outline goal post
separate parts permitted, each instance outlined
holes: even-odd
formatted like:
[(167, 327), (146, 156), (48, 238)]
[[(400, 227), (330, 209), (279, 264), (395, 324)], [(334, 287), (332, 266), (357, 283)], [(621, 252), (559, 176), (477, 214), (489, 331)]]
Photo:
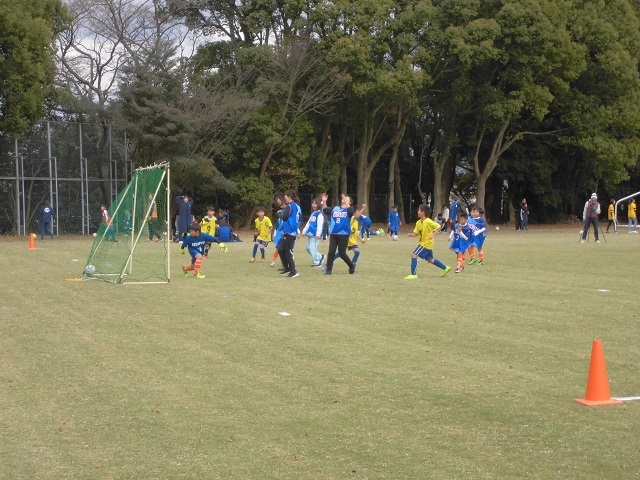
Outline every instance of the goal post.
[(170, 197), (169, 185), (170, 170), (169, 162), (136, 169), (130, 181), (118, 195), (112, 205), (107, 208), (109, 223), (101, 222), (86, 263), (84, 275), (115, 283), (166, 283), (170, 281), (170, 210), (168, 201)]

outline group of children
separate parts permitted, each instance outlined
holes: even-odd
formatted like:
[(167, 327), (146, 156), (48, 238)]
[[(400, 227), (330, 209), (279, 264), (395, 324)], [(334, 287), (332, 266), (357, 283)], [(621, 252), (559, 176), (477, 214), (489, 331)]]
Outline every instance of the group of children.
[[(313, 199), (311, 204), (312, 212), (301, 233), (297, 226), (300, 222), (299, 207), (295, 201), (289, 201), (283, 196), (276, 196), (275, 203), (279, 210), (275, 225), (267, 215), (263, 205), (256, 208), (254, 243), (250, 262), (255, 264), (259, 250), (261, 263), (266, 262), (266, 248), (272, 240), (276, 246), (270, 265), (275, 267), (277, 258), (286, 251), (291, 253), (297, 235), (306, 236), (305, 248), (311, 259), (313, 267), (323, 267), (324, 272), (330, 274), (331, 270), (323, 264), (326, 257), (318, 251), (319, 242), (323, 238), (325, 218), (327, 214), (332, 220), (329, 237), (336, 237), (338, 243), (346, 239), (346, 251), (353, 252), (353, 257), (344, 260), (353, 274), (360, 255), (359, 243), (365, 243), (371, 234), (376, 235), (379, 231), (371, 232), (367, 217), (362, 214), (367, 205), (353, 209), (349, 197), (343, 196), (343, 204), (348, 199), (348, 204), (333, 209), (326, 207), (324, 198)], [(487, 227), (483, 217), (484, 211), (479, 207), (472, 207), (470, 216), (464, 211), (458, 212), (449, 237), (450, 243), (449, 247), (456, 255), (456, 274), (464, 270), (467, 252), (470, 258), (469, 264), (484, 265), (485, 260), (483, 246), (487, 233)], [(442, 224), (431, 219), (431, 208), (425, 204), (418, 207), (418, 220), (414, 229), (408, 236), (420, 238), (411, 256), (411, 272), (405, 279), (417, 279), (418, 259), (426, 260), (442, 270), (441, 277), (446, 275), (452, 269), (433, 256), (434, 238), (442, 229)], [(192, 257), (191, 265), (182, 266), (185, 277), (193, 270), (195, 278), (205, 278), (200, 273), (202, 258), (206, 258), (211, 243), (219, 243), (221, 251), (226, 252), (227, 248), (215, 235), (215, 218), (212, 210), (200, 223), (191, 223), (189, 234), (182, 242), (182, 248), (188, 250)], [(395, 205), (388, 217), (388, 235), (398, 235), (400, 224), (400, 218)], [(292, 277), (299, 276), (292, 258), (287, 259), (283, 257), (283, 274)], [(332, 249), (331, 261), (325, 262), (333, 266), (333, 260), (346, 254), (339, 244)], [(333, 225), (342, 219), (332, 214), (335, 210), (349, 226), (333, 233)], [(281, 214), (291, 208), (292, 203), (298, 208), (294, 218)], [(282, 248), (284, 239), (287, 243), (287, 248)], [(287, 222), (292, 225), (286, 229)], [(331, 234), (338, 232), (338, 236)]]
[[(483, 246), (487, 233), (486, 224), (483, 217), (484, 211), (479, 206), (471, 209), (471, 218), (464, 212), (457, 212), (457, 221), (454, 225), (449, 236), (450, 243), (449, 247), (456, 255), (456, 266), (455, 273), (461, 273), (464, 269), (467, 251), (470, 256), (469, 264), (484, 265), (484, 253)], [(441, 276), (444, 276), (452, 269), (433, 256), (434, 237), (442, 230), (442, 224), (430, 219), (431, 209), (426, 205), (420, 205), (418, 211), (419, 219), (414, 230), (407, 235), (411, 237), (419, 236), (419, 242), (411, 257), (411, 269), (410, 274), (404, 278), (410, 280), (417, 279), (417, 267), (419, 258), (426, 260), (442, 270)], [(478, 257), (476, 261), (476, 247), (478, 251)]]

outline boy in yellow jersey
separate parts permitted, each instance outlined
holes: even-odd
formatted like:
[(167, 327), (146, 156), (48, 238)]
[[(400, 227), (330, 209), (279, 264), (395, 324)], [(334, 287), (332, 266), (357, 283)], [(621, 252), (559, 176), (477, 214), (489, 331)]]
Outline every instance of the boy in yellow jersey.
[(442, 270), (441, 276), (444, 277), (452, 268), (445, 265), (440, 261), (434, 258), (433, 254), (434, 238), (440, 231), (441, 226), (430, 218), (431, 211), (429, 205), (421, 204), (418, 210), (418, 215), (419, 219), (416, 223), (414, 230), (407, 235), (411, 237), (419, 236), (419, 244), (414, 250), (411, 257), (411, 274), (404, 278), (410, 280), (417, 279), (417, 273), (418, 257), (433, 264)]
[[(207, 206), (207, 214), (200, 223), (201, 228), (201, 232), (212, 236), (216, 236), (216, 219), (215, 210), (213, 206)], [(208, 254), (211, 244), (206, 242), (204, 252), (204, 258), (208, 258)]]
[[(614, 222), (615, 210), (615, 200), (616, 199), (612, 198), (608, 207), (607, 218), (608, 216), (608, 222), (606, 232), (609, 233), (609, 230), (611, 226)], [(616, 228), (614, 225), (614, 230), (617, 234)]]
[(637, 233), (636, 229), (637, 227), (637, 223), (636, 204), (635, 199), (632, 198), (628, 205), (628, 217), (629, 223), (628, 225), (629, 233)]
[(258, 216), (255, 220), (256, 236), (253, 249), (252, 257), (250, 262), (254, 263), (258, 247), (261, 252), (261, 262), (265, 262), (265, 249), (272, 237), (273, 225), (269, 217), (265, 216), (265, 208), (262, 206), (257, 206), (256, 211)]

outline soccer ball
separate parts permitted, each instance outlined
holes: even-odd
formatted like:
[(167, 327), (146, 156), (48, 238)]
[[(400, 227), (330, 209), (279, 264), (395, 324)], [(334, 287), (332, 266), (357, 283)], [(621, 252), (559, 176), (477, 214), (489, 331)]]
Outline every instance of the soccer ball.
[(95, 231), (93, 234), (93, 237), (97, 237), (97, 233)]
[(497, 226), (494, 228), (497, 230), (499, 230), (499, 227)]
[(398, 239), (398, 235), (394, 234), (392, 237), (392, 239), (393, 241), (397, 241)]
[(95, 274), (96, 270), (95, 266), (91, 265), (86, 265), (83, 272), (85, 276), (91, 277), (92, 276)]

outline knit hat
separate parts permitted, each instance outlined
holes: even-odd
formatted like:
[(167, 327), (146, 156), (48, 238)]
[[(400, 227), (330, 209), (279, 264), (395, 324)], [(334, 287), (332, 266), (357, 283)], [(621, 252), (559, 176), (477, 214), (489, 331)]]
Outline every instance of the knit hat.
[(592, 193), (591, 196), (592, 199), (597, 199), (597, 195), (596, 193)]

